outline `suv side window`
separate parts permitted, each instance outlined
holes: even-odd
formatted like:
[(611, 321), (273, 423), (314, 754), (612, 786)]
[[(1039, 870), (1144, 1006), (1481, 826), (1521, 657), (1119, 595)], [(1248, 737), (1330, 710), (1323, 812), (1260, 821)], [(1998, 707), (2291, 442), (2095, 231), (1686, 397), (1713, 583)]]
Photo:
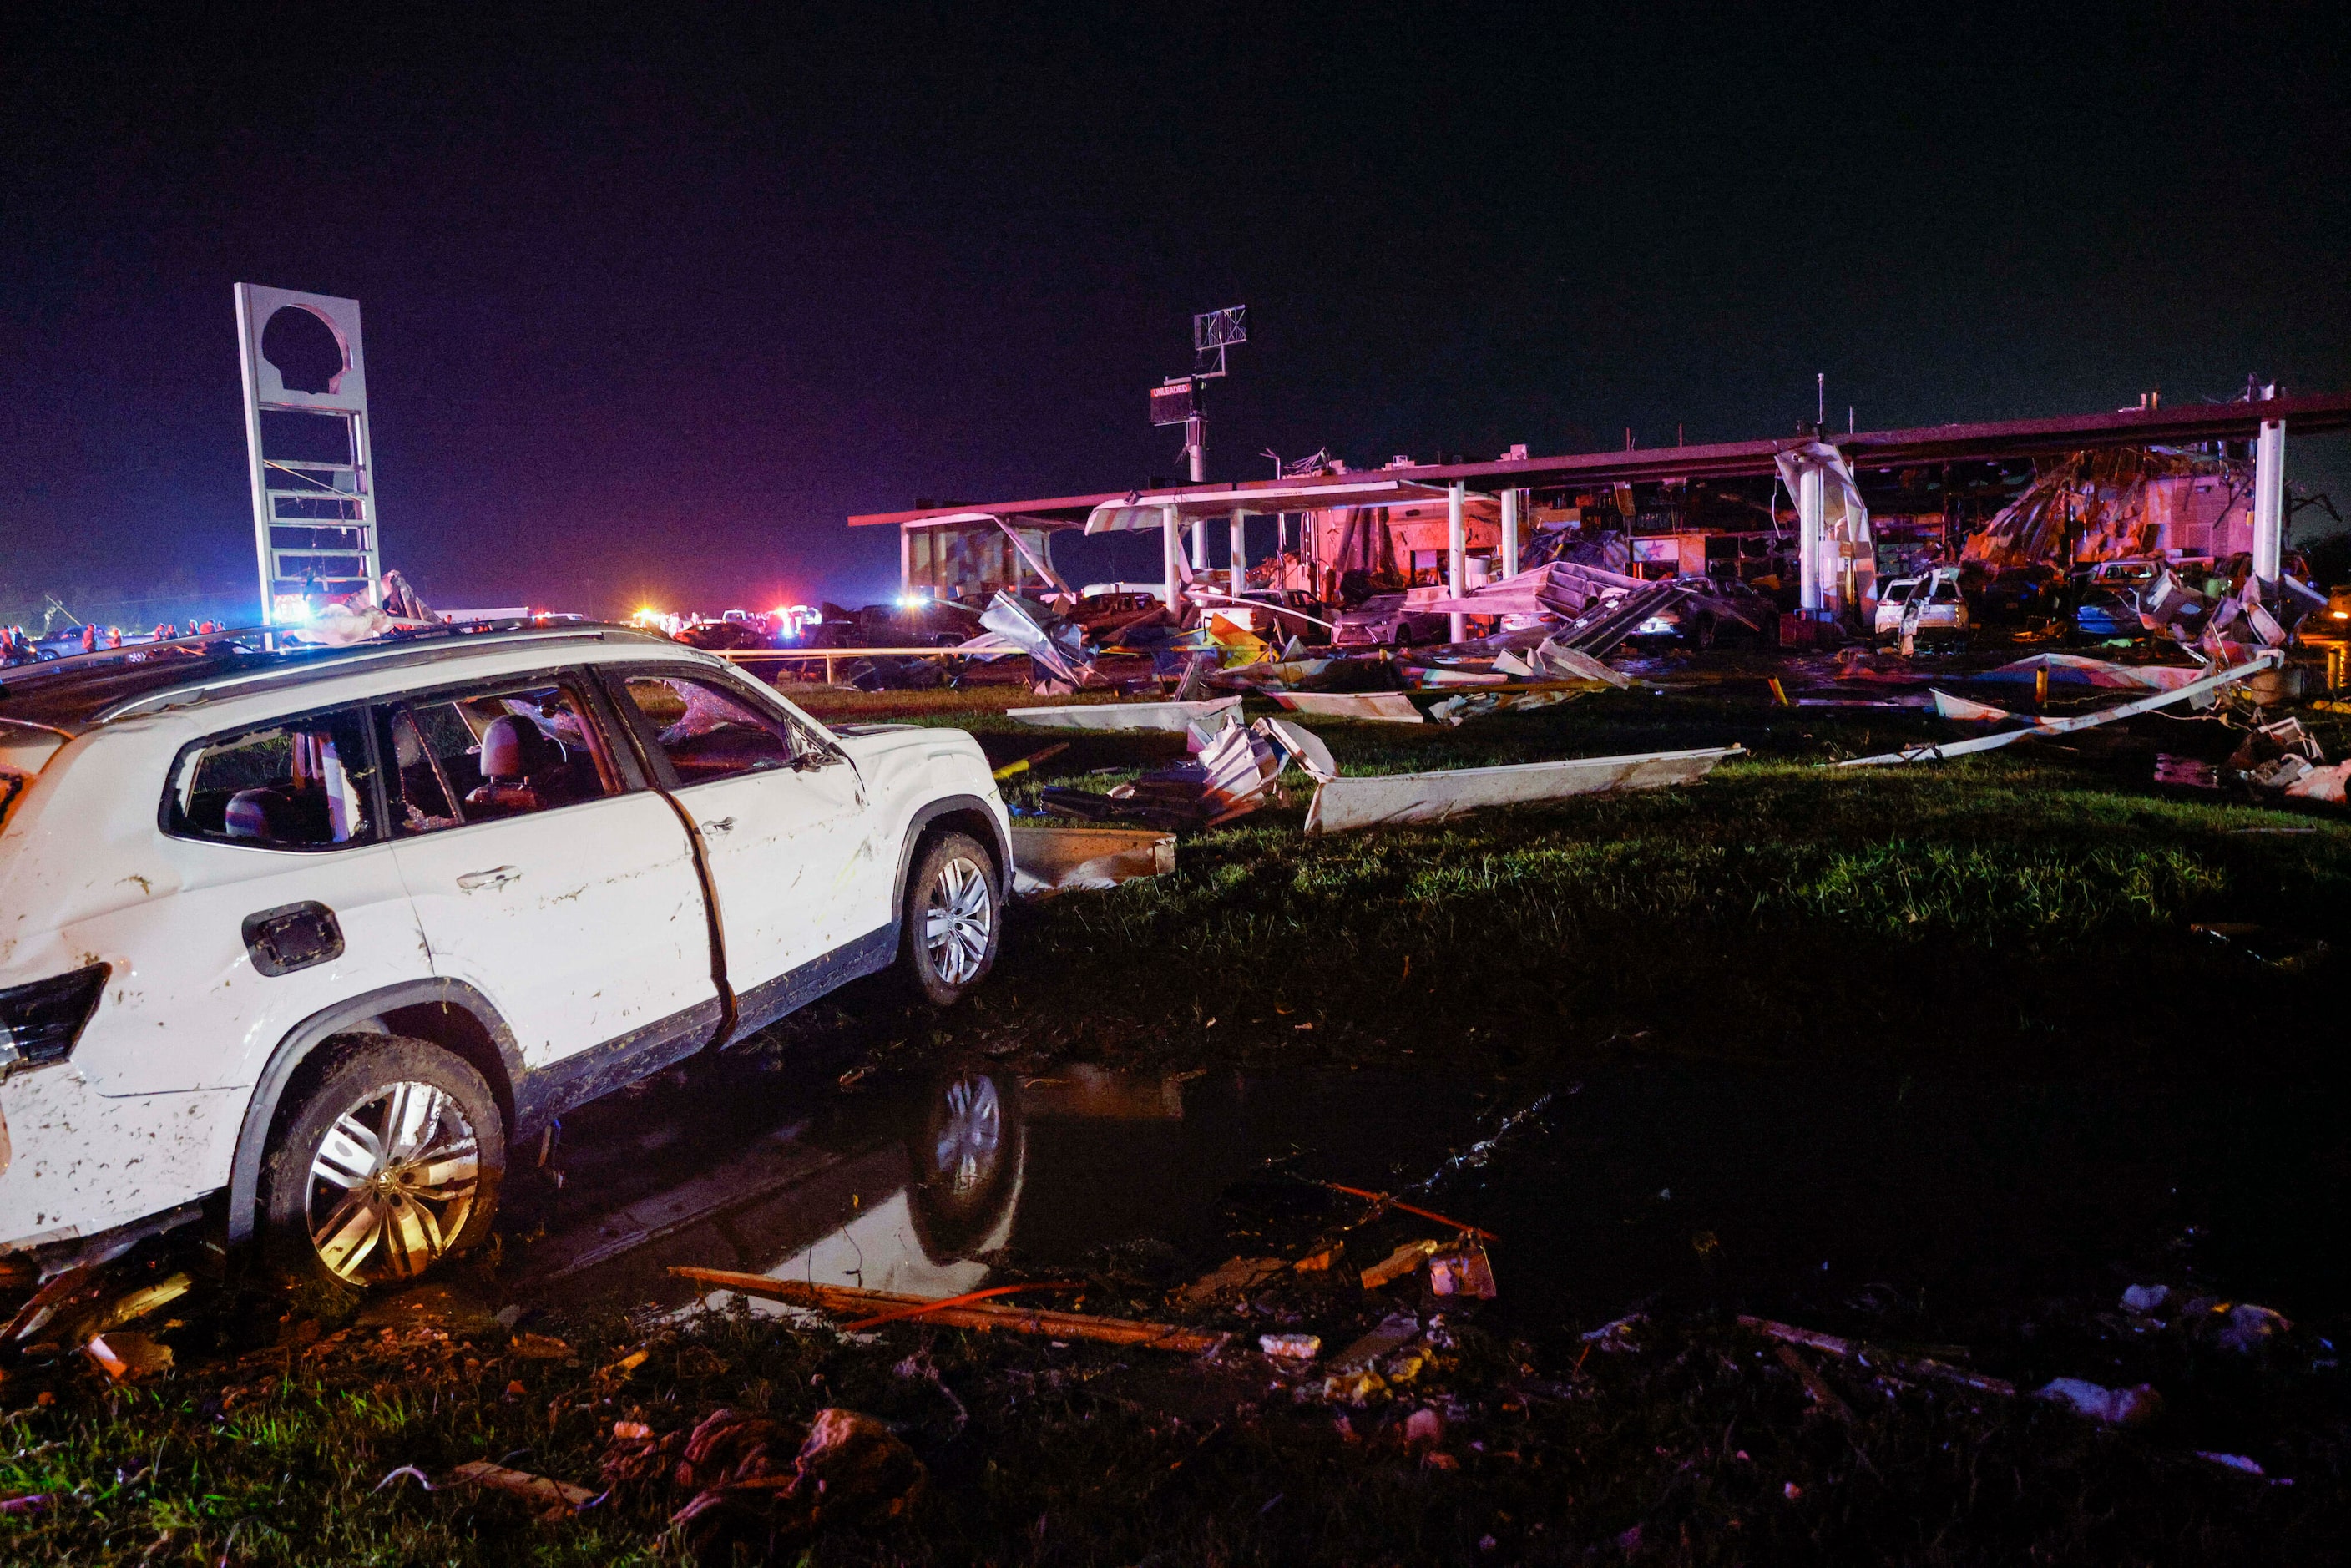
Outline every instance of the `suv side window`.
[(166, 831), (185, 838), (278, 849), (319, 850), (375, 841), (382, 836), (376, 817), (376, 761), (362, 706), (354, 706), (206, 739), (183, 749), (175, 766), (166, 811)]
[(747, 698), (712, 678), (679, 674), (626, 673), (614, 683), (643, 717), (653, 745), (667, 758), (680, 787), (758, 771), (792, 768), (819, 749), (817, 739), (784, 716), (757, 709)]
[(386, 705), (382, 734), (392, 766), (386, 778), (394, 834), (406, 837), (461, 825), (540, 811), (621, 792), (625, 784), (576, 682), (538, 676), (458, 692), (429, 694)]

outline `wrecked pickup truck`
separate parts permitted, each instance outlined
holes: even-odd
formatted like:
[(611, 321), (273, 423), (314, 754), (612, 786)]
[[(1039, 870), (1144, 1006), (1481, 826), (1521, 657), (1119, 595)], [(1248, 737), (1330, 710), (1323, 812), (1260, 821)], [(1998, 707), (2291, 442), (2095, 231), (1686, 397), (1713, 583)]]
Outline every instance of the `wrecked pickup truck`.
[(83, 1256), (165, 1224), (206, 1215), (226, 1246), (253, 1242), (279, 1273), (354, 1287), (409, 1277), (486, 1235), (508, 1152), (571, 1106), (758, 1030), (852, 978), (893, 967), (929, 1003), (952, 1004), (993, 965), (1010, 861), (1008, 815), (977, 744), (958, 732), (905, 727), (829, 729), (716, 658), (621, 627), (576, 626), (467, 632), (442, 630), (329, 651), (270, 651), (256, 635), (68, 658), (0, 680), (0, 1252)]

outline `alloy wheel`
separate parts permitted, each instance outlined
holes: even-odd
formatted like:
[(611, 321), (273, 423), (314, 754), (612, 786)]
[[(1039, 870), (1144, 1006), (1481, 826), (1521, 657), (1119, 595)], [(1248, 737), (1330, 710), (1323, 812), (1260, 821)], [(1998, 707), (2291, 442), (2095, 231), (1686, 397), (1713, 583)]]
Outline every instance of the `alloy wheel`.
[(925, 952), (938, 978), (951, 987), (967, 984), (977, 976), (988, 952), (994, 910), (985, 871), (967, 857), (957, 855), (945, 862), (925, 894), (923, 931)]
[(477, 1138), (454, 1098), (431, 1083), (401, 1081), (378, 1089), (334, 1121), (310, 1166), (308, 1219), (311, 1240), (324, 1267), (354, 1285), (413, 1277), (442, 1257), (462, 1234), (475, 1197), (480, 1165)]

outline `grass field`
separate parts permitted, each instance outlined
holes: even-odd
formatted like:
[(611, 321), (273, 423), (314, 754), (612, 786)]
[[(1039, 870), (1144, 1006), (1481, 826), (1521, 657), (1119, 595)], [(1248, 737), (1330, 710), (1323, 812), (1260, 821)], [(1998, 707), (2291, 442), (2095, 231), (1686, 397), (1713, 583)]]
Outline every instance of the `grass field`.
[[(503, 1334), (308, 1328), (280, 1302), (251, 1298), (192, 1326), (181, 1376), (119, 1390), (71, 1367), (16, 1367), (0, 1385), (0, 1498), (46, 1493), (45, 1510), (0, 1515), (0, 1560), (29, 1563), (629, 1563), (689, 1556), (660, 1489), (619, 1491), (573, 1519), (543, 1525), (513, 1501), (383, 1478), (485, 1458), (589, 1484), (614, 1419), (675, 1430), (721, 1405), (796, 1420), (839, 1403), (900, 1423), (933, 1471), (929, 1492), (898, 1521), (781, 1547), (783, 1562), (1066, 1563), (2330, 1561), (2351, 1531), (2340, 1373), (2288, 1375), (2182, 1351), (2178, 1377), (2300, 1434), (2298, 1484), (2276, 1488), (2037, 1405), (1845, 1381), (1853, 1424), (1823, 1416), (1767, 1350), (1706, 1312), (1656, 1323), (1634, 1353), (1593, 1355), (1566, 1325), (1513, 1339), (1462, 1329), (1412, 1398), (1456, 1416), (1443, 1465), (1401, 1440), (1401, 1404), (1358, 1411), (1274, 1396), (1245, 1368), (1155, 1365), (1137, 1354), (893, 1327), (870, 1344), (726, 1316), (664, 1325), (591, 1313), (532, 1324), (569, 1340), (569, 1356), (526, 1360)], [(2233, 740), (2220, 726), (2141, 719), (2137, 731), (1907, 770), (1827, 770), (1821, 763), (1949, 732), (1914, 713), (1773, 709), (1746, 695), (1621, 693), (1449, 730), (1318, 726), (1349, 771), (1436, 768), (1738, 742), (1750, 750), (1699, 787), (1484, 814), (1450, 824), (1305, 839), (1301, 799), (1183, 841), (1175, 874), (1017, 911), (997, 977), (963, 1009), (930, 1018), (866, 988), (843, 993), (778, 1027), (772, 1047), (847, 1035), (887, 1069), (939, 1051), (980, 1051), (1033, 1071), (1059, 1061), (1430, 1066), (1526, 1075), (1635, 1052), (1749, 1064), (1869, 1061), (2028, 1077), (2236, 1071), (2255, 1045), (2261, 1068), (2335, 1092), (2351, 831), (2340, 818), (2157, 791), (2147, 782), (2156, 748), (2221, 756)], [(968, 726), (1000, 762), (1065, 737), (1007, 722), (986, 694), (798, 691), (820, 717)], [(1045, 777), (1098, 786), (1179, 753), (1175, 739), (1079, 736)], [(1165, 1313), (1164, 1298), (1104, 1260), (1087, 1310)], [(626, 1376), (601, 1372), (632, 1346), (650, 1356)], [(2335, 754), (2346, 737), (2332, 716), (2312, 716)]]

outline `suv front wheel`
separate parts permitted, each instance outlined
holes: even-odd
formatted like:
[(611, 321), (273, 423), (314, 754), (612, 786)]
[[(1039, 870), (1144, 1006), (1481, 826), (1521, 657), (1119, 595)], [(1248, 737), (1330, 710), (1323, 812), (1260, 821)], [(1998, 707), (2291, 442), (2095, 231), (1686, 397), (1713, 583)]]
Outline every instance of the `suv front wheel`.
[(977, 841), (963, 833), (948, 831), (925, 843), (907, 886), (902, 925), (900, 962), (907, 981), (925, 999), (936, 1006), (950, 1006), (979, 983), (991, 967), (999, 944), (1001, 917), (991, 859)]
[(259, 1197), (269, 1253), (279, 1272), (291, 1280), (361, 1289), (413, 1279), (443, 1258), (467, 1249), (488, 1234), (506, 1164), (504, 1128), (496, 1103), (479, 1072), (461, 1058), (429, 1043), (398, 1037), (355, 1035), (327, 1048), (339, 1052), (279, 1133), (264, 1162)]

